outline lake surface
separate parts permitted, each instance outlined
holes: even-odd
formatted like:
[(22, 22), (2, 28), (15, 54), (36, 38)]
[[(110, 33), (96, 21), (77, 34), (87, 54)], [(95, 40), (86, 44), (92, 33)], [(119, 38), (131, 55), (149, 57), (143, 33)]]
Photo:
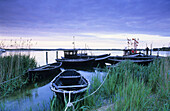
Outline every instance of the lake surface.
[[(0, 100), (0, 110), (20, 111), (24, 111), (31, 110), (35, 111), (43, 109), (48, 110), (50, 109), (50, 101), (51, 101), (53, 97), (53, 93), (50, 89), (50, 82), (52, 79), (50, 78), (45, 81), (33, 84), (26, 88), (21, 90), (22, 91), (17, 91), (13, 94), (7, 97)], [(46, 51), (23, 51), (21, 52), (11, 51), (9, 52), (3, 53), (2, 56), (19, 53), (26, 54), (30, 54), (31, 57), (35, 57), (36, 60), (39, 66), (47, 64), (46, 63)], [(88, 71), (80, 70), (76, 70), (80, 73), (86, 78), (90, 81), (91, 81), (92, 76), (100, 76), (101, 78), (105, 76), (107, 72), (98, 71), (94, 69), (95, 70), (86, 70)], [(119, 55), (119, 56), (123, 55), (123, 52), (121, 51), (97, 51), (89, 52), (89, 51), (87, 52), (90, 56), (91, 54), (96, 55), (110, 53), (111, 53), (111, 56), (114, 56)], [(57, 57), (56, 56), (56, 51), (48, 51), (48, 63), (53, 63)], [(170, 55), (170, 52), (166, 51), (160, 51), (159, 54), (161, 56), (166, 56)], [(60, 58), (64, 55), (62, 51), (59, 51), (58, 54), (58, 58)], [(157, 55), (158, 52), (156, 51), (152, 53), (154, 54), (152, 55)], [(62, 71), (64, 70), (66, 69), (62, 69)]]
[[(1, 56), (4, 56), (12, 54), (20, 53), (24, 54), (28, 54), (32, 57), (36, 57), (35, 58), (38, 64), (38, 65), (42, 66), (40, 65), (45, 65), (46, 63), (46, 52), (48, 52), (48, 63), (52, 63), (55, 62), (56, 57), (57, 59), (56, 55), (56, 51), (8, 51), (4, 53), (3, 52)], [(124, 54), (123, 51), (85, 51), (89, 54), (87, 55), (96, 55), (105, 54), (109, 54), (110, 52), (111, 56), (117, 56), (115, 55), (122, 56)], [(159, 52), (159, 56), (165, 56), (163, 57), (170, 56), (170, 51), (154, 51), (153, 50), (152, 55), (157, 55)], [(64, 55), (63, 51), (58, 51), (58, 58), (60, 58), (64, 56)], [(146, 52), (141, 52), (144, 53)], [(84, 52), (83, 50), (82, 52)]]

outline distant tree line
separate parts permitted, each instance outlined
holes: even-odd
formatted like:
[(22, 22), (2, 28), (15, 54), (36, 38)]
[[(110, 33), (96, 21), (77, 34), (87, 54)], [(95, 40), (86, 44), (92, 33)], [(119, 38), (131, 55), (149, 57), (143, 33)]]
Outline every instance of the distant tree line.
[(170, 47), (163, 47), (161, 48), (153, 48), (153, 51), (170, 51)]

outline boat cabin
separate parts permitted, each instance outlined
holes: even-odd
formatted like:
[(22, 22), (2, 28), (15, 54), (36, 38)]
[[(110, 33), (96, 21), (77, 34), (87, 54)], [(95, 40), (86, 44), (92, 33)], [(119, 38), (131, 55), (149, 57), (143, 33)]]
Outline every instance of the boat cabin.
[(70, 49), (72, 50), (65, 50), (64, 53), (64, 58), (74, 59), (79, 58), (81, 58), (82, 55), (87, 55), (87, 53), (78, 53), (78, 50), (74, 49)]
[(64, 57), (67, 58), (71, 58), (72, 59), (77, 57), (77, 54), (78, 50), (65, 50), (64, 53)]

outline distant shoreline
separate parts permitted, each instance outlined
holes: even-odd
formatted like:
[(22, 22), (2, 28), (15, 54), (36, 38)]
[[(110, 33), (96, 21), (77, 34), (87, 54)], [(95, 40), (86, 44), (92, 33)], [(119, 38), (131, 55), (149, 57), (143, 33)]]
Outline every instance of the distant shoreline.
[[(43, 49), (31, 48), (29, 49), (25, 48), (22, 48), (18, 49), (4, 49), (7, 51), (63, 51), (68, 50), (72, 50), (74, 49), (66, 49), (62, 48), (54, 49)], [(74, 50), (79, 50), (88, 51), (88, 50), (93, 51), (124, 51), (124, 49), (81, 49), (79, 48)], [(151, 50), (156, 51), (170, 51), (170, 47), (168, 48), (163, 48), (165, 47), (161, 48), (154, 48)], [(145, 49), (137, 49), (137, 51), (145, 51)]]

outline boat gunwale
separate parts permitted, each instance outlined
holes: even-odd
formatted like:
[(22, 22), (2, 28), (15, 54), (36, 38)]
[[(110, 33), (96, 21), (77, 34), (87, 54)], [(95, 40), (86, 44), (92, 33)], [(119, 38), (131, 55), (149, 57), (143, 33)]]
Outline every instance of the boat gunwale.
[(80, 58), (82, 59), (56, 59), (56, 61), (63, 62), (85, 62), (94, 61), (95, 59), (94, 58), (90, 58), (84, 59)]
[(28, 72), (33, 72), (38, 71), (36, 72), (46, 71), (53, 70), (61, 67), (62, 66), (62, 62), (57, 62), (60, 64), (57, 66), (53, 65), (53, 62), (52, 64), (48, 64), (43, 66), (37, 67), (33, 69), (29, 69)]
[[(82, 78), (86, 81), (87, 87), (77, 90), (68, 91), (66, 90), (60, 89), (56, 89), (53, 85), (53, 84), (57, 85), (53, 82), (64, 72), (62, 72), (58, 74), (50, 83), (50, 88), (53, 92), (58, 93), (65, 93), (69, 94), (71, 92), (73, 94), (81, 93), (86, 91), (90, 86), (90, 84), (89, 80), (84, 78), (84, 76), (83, 76), (79, 73)], [(65, 71), (76, 71), (77, 73), (77, 71), (73, 69), (69, 69)]]

